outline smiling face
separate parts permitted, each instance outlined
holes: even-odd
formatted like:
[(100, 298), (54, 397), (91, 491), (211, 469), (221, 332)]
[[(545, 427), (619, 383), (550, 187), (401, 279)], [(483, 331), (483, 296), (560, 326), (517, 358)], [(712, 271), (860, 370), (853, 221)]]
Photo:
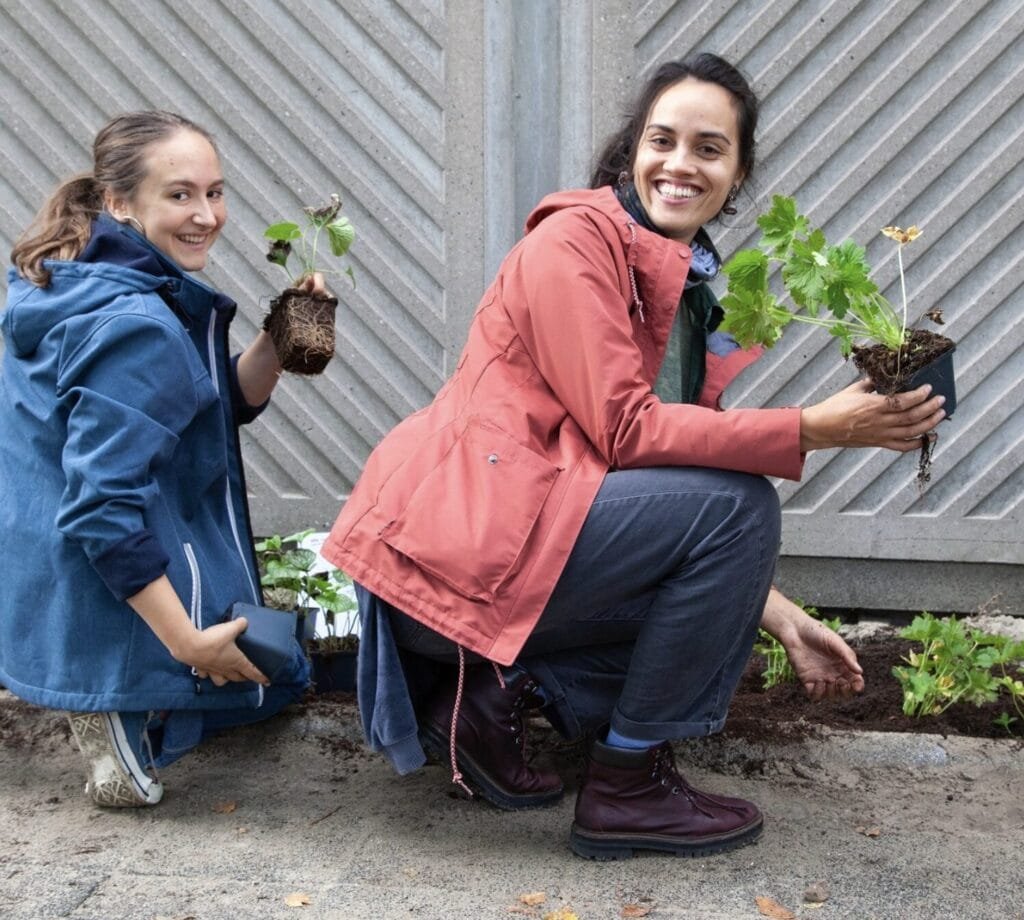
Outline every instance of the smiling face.
[(129, 222), (137, 229), (141, 226), (147, 239), (186, 271), (198, 271), (205, 267), (208, 251), (226, 221), (222, 171), (216, 151), (204, 136), (188, 129), (181, 129), (149, 147), (145, 159), (147, 169), (145, 177), (128, 199), (108, 195), (106, 206), (116, 219), (123, 220), (129, 215), (135, 219)]
[(719, 213), (732, 187), (740, 185), (744, 177), (740, 165), (738, 117), (735, 102), (730, 92), (716, 84), (689, 77), (669, 87), (657, 98), (648, 115), (634, 158), (633, 177), (639, 197), (653, 223), (668, 236), (689, 244), (699, 228)]

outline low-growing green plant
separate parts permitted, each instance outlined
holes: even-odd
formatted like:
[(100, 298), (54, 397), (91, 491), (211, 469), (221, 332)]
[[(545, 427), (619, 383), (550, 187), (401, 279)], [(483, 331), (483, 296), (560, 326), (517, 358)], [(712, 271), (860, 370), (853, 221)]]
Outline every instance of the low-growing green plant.
[[(775, 195), (770, 210), (756, 220), (763, 233), (757, 247), (738, 251), (722, 268), (728, 279), (728, 291), (721, 302), (726, 314), (721, 329), (730, 332), (743, 348), (758, 344), (771, 347), (791, 320), (822, 326), (839, 339), (842, 354), (849, 355), (857, 338), (878, 342), (898, 353), (906, 338), (907, 307), (901, 248), (919, 235), (918, 228), (885, 227), (882, 232), (899, 243), (899, 265), (903, 303), (902, 316), (880, 292), (871, 278), (864, 248), (849, 240), (830, 245), (821, 229), (811, 229), (808, 217), (798, 213), (794, 198)], [(787, 308), (770, 290), (769, 277), (773, 265), (780, 265), (784, 287), (795, 306), (807, 312), (801, 313)]]
[(351, 581), (345, 573), (335, 567), (330, 567), (325, 571), (313, 571), (317, 562), (317, 553), (300, 545), (314, 531), (307, 530), (286, 536), (274, 535), (254, 544), (266, 601), (271, 606), (286, 610), (299, 609), (315, 606), (323, 611), (329, 635), (347, 636), (353, 632), (357, 606), (350, 593)]
[[(767, 690), (777, 685), (797, 682), (797, 678), (783, 645), (774, 637), (763, 629), (759, 629), (758, 639), (753, 648), (754, 653), (763, 657), (765, 665), (762, 675), (762, 688)], [(826, 626), (834, 631), (838, 631), (841, 621), (838, 617), (829, 619), (822, 619), (818, 609), (794, 600), (810, 616), (821, 621)]]
[(898, 635), (922, 644), (921, 651), (912, 651), (903, 659), (908, 666), (894, 666), (893, 673), (903, 689), (903, 710), (905, 714), (917, 717), (941, 714), (954, 704), (961, 702), (980, 705), (1007, 698), (1016, 716), (1005, 710), (994, 722), (1011, 733), (1011, 725), (1024, 717), (1024, 642), (1017, 642), (1005, 636), (990, 634), (978, 629), (968, 629), (955, 617), (937, 618), (925, 611)]
[[(338, 194), (331, 194), (329, 203), (322, 207), (307, 206), (302, 209), (308, 225), (305, 230), (296, 222), (278, 222), (268, 227), (263, 234), (271, 241), (266, 258), (283, 269), (293, 284), (304, 276), (318, 272), (329, 275), (341, 274), (325, 268), (318, 255), (324, 233), (332, 255), (342, 257), (347, 253), (355, 238), (355, 229), (347, 217), (340, 215), (341, 200)], [(299, 271), (293, 274), (287, 266), (292, 255), (297, 260)], [(354, 281), (353, 269), (349, 266), (344, 272)]]

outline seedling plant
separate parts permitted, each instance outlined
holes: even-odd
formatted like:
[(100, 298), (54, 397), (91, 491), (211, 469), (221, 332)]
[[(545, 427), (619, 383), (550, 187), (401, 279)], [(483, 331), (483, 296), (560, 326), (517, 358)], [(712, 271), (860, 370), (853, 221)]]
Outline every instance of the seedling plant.
[[(302, 280), (318, 272), (327, 276), (340, 274), (321, 263), (325, 245), (333, 256), (341, 257), (347, 254), (355, 238), (355, 230), (348, 218), (340, 214), (341, 198), (331, 193), (329, 203), (321, 207), (307, 206), (303, 208), (306, 226), (289, 221), (274, 223), (264, 231), (270, 243), (267, 259), (282, 269), (289, 278), (290, 286), (271, 302), (271, 308), (262, 327), (271, 335), (279, 362), (284, 370), (309, 375), (321, 373), (333, 356), (335, 339), (334, 321), (337, 298), (326, 295), (312, 295), (297, 287)], [(293, 257), (298, 269), (294, 274), (288, 266)], [(354, 275), (350, 265), (344, 272), (354, 282)]]
[(994, 722), (1011, 734), (1020, 731), (1024, 714), (1024, 642), (1017, 642), (1005, 636), (990, 634), (978, 629), (968, 629), (955, 617), (937, 618), (928, 613), (921, 613), (898, 635), (922, 644), (920, 651), (912, 651), (903, 659), (907, 665), (892, 669), (903, 690), (903, 713), (919, 718), (940, 714), (956, 703), (972, 703), (976, 705), (1006, 700), (1012, 711), (1004, 711)]
[(313, 531), (306, 530), (287, 536), (274, 535), (254, 544), (261, 575), (261, 582), (268, 605), (283, 609), (304, 609), (314, 605), (323, 611), (329, 637), (354, 640), (354, 631), (357, 606), (351, 595), (351, 580), (343, 571), (332, 566), (316, 571), (318, 558), (316, 552), (300, 545)]
[[(338, 194), (332, 193), (328, 204), (321, 207), (306, 206), (302, 209), (306, 219), (306, 229), (294, 222), (279, 222), (268, 226), (263, 235), (271, 240), (266, 259), (281, 268), (293, 285), (305, 277), (317, 272), (328, 275), (337, 275), (341, 273), (325, 268), (319, 257), (324, 233), (332, 255), (339, 257), (346, 255), (355, 239), (355, 229), (347, 217), (340, 214), (341, 200)], [(298, 271), (294, 274), (289, 268), (289, 262), (293, 256), (298, 265)], [(350, 265), (344, 272), (354, 282), (354, 274)]]

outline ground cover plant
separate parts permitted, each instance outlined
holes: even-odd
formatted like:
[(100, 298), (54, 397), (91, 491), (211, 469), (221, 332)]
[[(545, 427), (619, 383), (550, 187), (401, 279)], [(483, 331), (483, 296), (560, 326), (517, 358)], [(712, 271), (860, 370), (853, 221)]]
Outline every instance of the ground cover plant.
[(1007, 706), (994, 721), (1012, 735), (1015, 728), (1024, 727), (1024, 642), (1016, 642), (1005, 636), (991, 634), (978, 629), (967, 629), (957, 617), (938, 618), (924, 612), (898, 634), (902, 637), (919, 643), (921, 647), (906, 655), (904, 665), (893, 667), (893, 673), (903, 690), (903, 710), (905, 714), (921, 718), (941, 714), (959, 702), (977, 705), (998, 702)]
[[(905, 627), (887, 626), (863, 635), (856, 629), (857, 612), (843, 611), (828, 622), (843, 621), (837, 631), (847, 635), (864, 671), (865, 691), (845, 700), (810, 702), (799, 684), (786, 679), (785, 651), (759, 640), (731, 704), (725, 732), (755, 741), (812, 734), (824, 727), (845, 729), (1024, 739), (1024, 642), (965, 626), (954, 618), (922, 614)], [(906, 690), (894, 670), (899, 667), (907, 670)], [(915, 688), (908, 679), (919, 672)], [(774, 648), (777, 658), (769, 658)]]

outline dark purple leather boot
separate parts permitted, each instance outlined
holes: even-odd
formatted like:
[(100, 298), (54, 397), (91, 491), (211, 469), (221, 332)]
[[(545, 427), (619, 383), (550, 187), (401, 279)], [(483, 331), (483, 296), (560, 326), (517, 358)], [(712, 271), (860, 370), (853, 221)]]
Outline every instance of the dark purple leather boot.
[[(525, 731), (524, 710), (536, 708), (542, 704), (535, 682), (526, 674), (519, 675), (502, 688), (491, 666), (481, 665), (467, 669), (459, 708), (455, 747), (458, 768), (485, 799), (502, 809), (513, 810), (552, 804), (562, 796), (563, 786), (558, 774), (537, 770), (528, 764), (525, 757)], [(457, 686), (453, 684), (443, 687), (434, 694), (420, 715), (420, 739), (426, 749), (443, 762), (449, 761), (451, 728)]]
[(745, 800), (708, 794), (692, 788), (677, 772), (670, 743), (666, 742), (645, 750), (630, 751), (595, 742), (576, 802), (575, 819), (570, 836), (570, 846), (575, 853), (586, 858), (605, 860), (630, 858), (636, 850), (657, 850), (681, 856), (700, 857), (728, 850), (753, 841), (760, 834), (763, 818), (757, 806)]

